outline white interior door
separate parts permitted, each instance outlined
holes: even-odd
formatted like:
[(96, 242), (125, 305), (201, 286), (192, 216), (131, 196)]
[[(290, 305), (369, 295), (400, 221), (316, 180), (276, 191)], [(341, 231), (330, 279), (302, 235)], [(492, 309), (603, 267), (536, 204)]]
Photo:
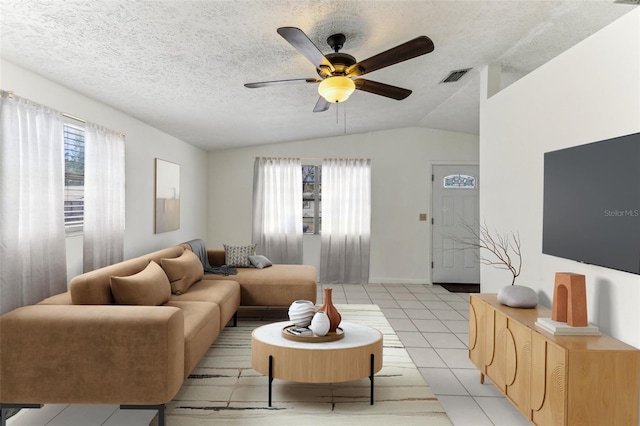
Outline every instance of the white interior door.
[(479, 165), (433, 165), (432, 186), (432, 283), (443, 283), (480, 284), (480, 269), (478, 259), (478, 249), (466, 246), (462, 241), (470, 241), (473, 237), (464, 224), (470, 225), (478, 233), (479, 223)]

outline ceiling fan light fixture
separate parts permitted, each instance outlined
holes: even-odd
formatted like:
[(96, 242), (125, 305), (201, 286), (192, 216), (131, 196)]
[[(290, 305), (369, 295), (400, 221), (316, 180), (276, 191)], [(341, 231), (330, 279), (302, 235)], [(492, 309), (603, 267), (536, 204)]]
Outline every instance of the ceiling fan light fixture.
[(328, 102), (333, 103), (337, 103), (346, 101), (355, 89), (355, 83), (351, 78), (344, 76), (333, 76), (325, 79), (319, 84), (318, 91), (321, 96)]

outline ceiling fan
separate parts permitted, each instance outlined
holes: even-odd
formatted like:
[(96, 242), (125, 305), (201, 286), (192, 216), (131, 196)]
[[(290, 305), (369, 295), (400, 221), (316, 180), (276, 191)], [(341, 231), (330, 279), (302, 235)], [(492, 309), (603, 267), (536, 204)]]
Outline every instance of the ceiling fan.
[(331, 104), (345, 101), (355, 89), (398, 100), (405, 99), (413, 92), (410, 90), (361, 78), (355, 78), (376, 70), (392, 65), (432, 52), (435, 48), (432, 40), (426, 36), (420, 36), (376, 55), (359, 62), (351, 55), (339, 52), (346, 40), (346, 36), (342, 34), (335, 34), (328, 37), (327, 42), (334, 52), (324, 56), (320, 51), (301, 29), (293, 27), (281, 27), (276, 30), (280, 35), (310, 61), (315, 67), (320, 78), (312, 78), (292, 79), (250, 83), (244, 85), (248, 88), (254, 88), (301, 83), (319, 83), (318, 91), (321, 95), (314, 108), (313, 112), (320, 112), (328, 110)]

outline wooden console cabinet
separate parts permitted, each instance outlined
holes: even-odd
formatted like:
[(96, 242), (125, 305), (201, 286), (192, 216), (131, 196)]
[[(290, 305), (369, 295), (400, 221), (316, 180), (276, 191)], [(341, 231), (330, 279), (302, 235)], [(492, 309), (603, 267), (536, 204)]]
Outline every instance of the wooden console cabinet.
[(551, 310), (540, 306), (533, 309), (510, 308), (499, 303), (495, 294), (470, 294), (469, 337), (469, 359), (480, 369), (482, 383), (486, 375), (518, 409), (528, 420), (537, 425), (627, 425), (638, 426), (638, 406), (640, 387), (640, 350), (605, 335), (593, 336), (555, 336), (535, 326), (537, 317), (551, 317)]

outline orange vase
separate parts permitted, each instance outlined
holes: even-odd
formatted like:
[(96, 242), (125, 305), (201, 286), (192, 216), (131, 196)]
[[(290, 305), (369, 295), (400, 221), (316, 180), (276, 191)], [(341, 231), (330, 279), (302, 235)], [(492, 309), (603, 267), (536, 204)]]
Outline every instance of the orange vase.
[(335, 307), (332, 302), (332, 288), (324, 288), (324, 302), (322, 306), (317, 310), (325, 312), (330, 321), (330, 325), (329, 332), (335, 332), (341, 321), (341, 316)]

